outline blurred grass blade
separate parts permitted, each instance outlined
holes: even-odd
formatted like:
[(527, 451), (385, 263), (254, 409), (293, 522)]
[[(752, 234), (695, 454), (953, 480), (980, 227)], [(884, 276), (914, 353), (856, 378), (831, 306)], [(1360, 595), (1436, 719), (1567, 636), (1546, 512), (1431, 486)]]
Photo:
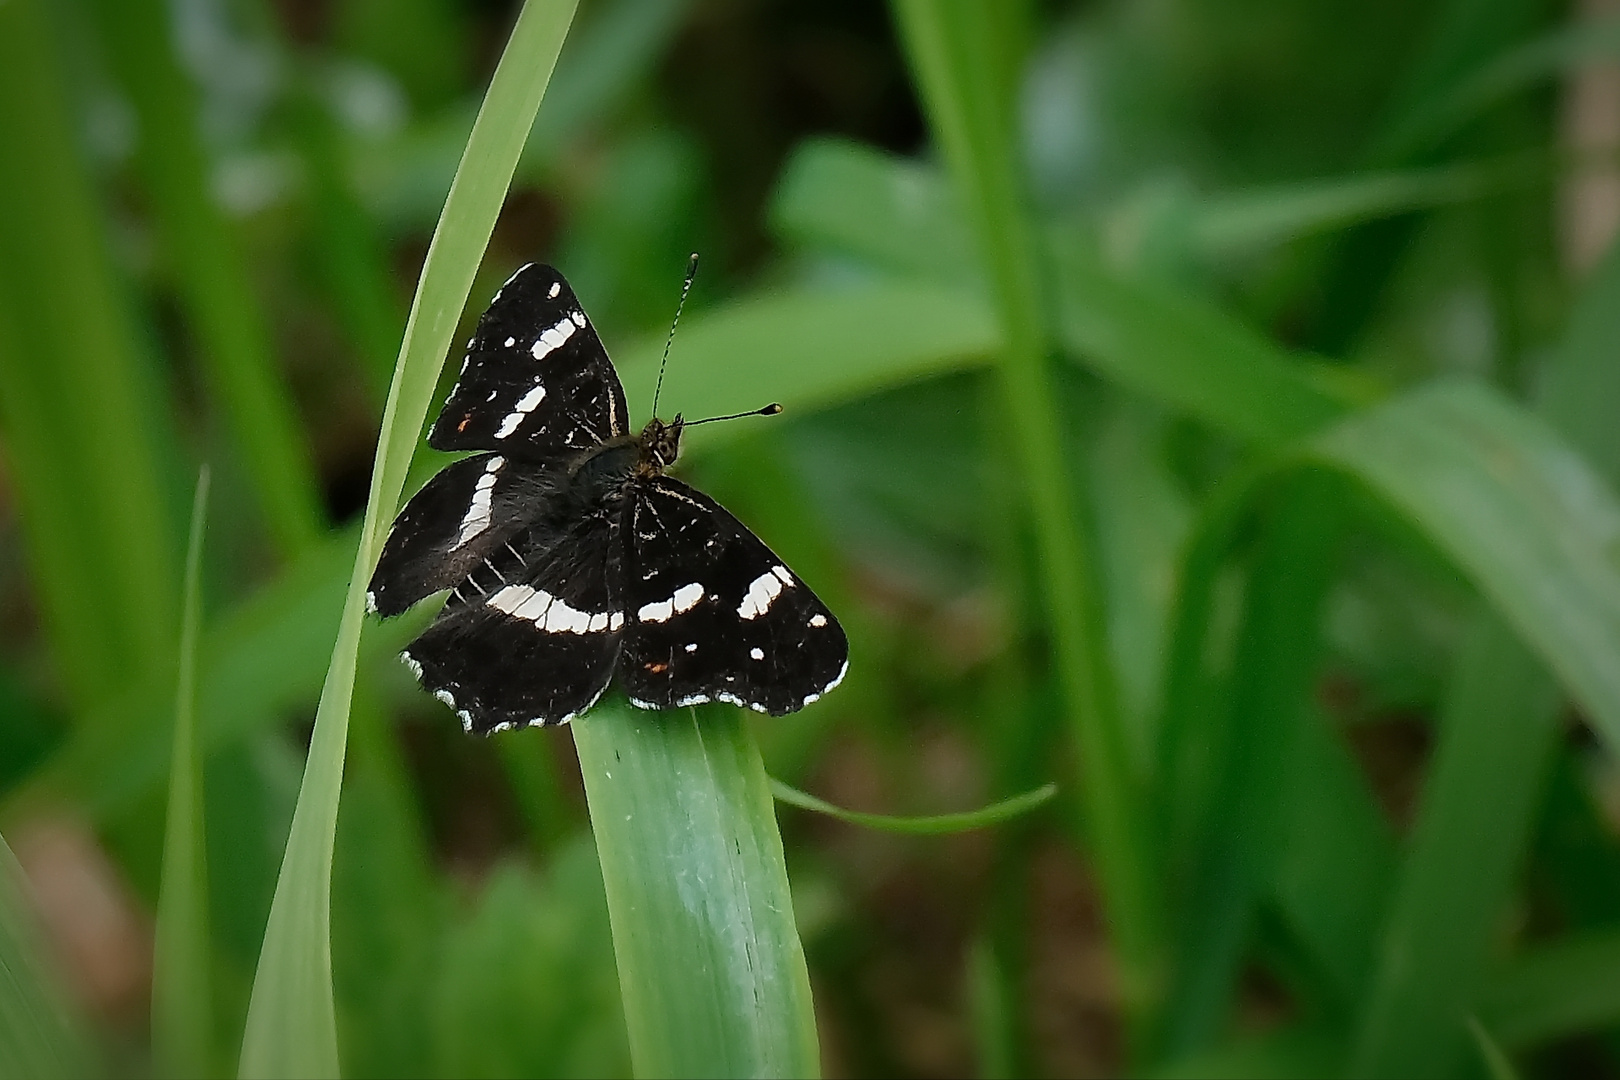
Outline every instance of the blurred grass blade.
[(1519, 1074), (1510, 1059), (1490, 1033), (1475, 1016), (1468, 1016), (1467, 1026), (1478, 1050), (1489, 1080), (1519, 1080)]
[(1613, 61), (1620, 53), (1620, 19), (1576, 19), (1532, 41), (1517, 44), (1442, 88), (1425, 96), (1383, 134), (1373, 156), (1385, 161), (1411, 157), (1440, 143), (1490, 107), (1510, 95), (1572, 68)]
[(1272, 870), (1271, 890), (1280, 913), (1319, 967), (1329, 1000), (1346, 1009), (1359, 1000), (1373, 965), (1367, 944), (1374, 936), (1385, 908), (1398, 861), (1395, 837), (1362, 769), (1327, 716), (1313, 714), (1300, 725), (1285, 786), (1282, 845)]
[[(1086, 236), (1071, 230), (1051, 230), (1045, 238), (1056, 274), (1057, 338), (1067, 353), (1116, 383), (1246, 441), (1277, 447), (1314, 430), (1345, 412), (1350, 396), (1324, 378), (1325, 369), (1309, 365), (1209, 303), (1166, 288), (1116, 275), (1098, 261)], [(904, 275), (970, 285), (979, 279), (971, 239), (947, 183), (937, 170), (863, 147), (829, 140), (811, 142), (791, 159), (771, 209), (773, 226), (787, 238), (849, 254)], [(962, 302), (989, 307), (964, 292)]]
[(25, 876), (7, 844), (0, 840), (0, 1076), (41, 1080), (63, 1080), (100, 1074), (93, 1064), (89, 1041), (68, 1009), (66, 995), (44, 962), (46, 958)]
[(768, 778), (741, 711), (726, 705), (655, 714), (611, 703), (572, 724), (603, 873), (635, 1074), (639, 1077), (813, 1077), (819, 1075), (819, 1050), (808, 975), (797, 931)]
[(1620, 750), (1620, 584), (1612, 552), (1620, 537), (1620, 504), (1603, 480), (1546, 426), (1482, 386), (1443, 380), (1349, 419), (1313, 441), (1314, 452), (1357, 475), (1415, 522), (1465, 570), (1521, 637), (1559, 677), (1613, 749)]
[(172, 14), (165, 0), (98, 0), (92, 7), (101, 23), (102, 41), (138, 116), (137, 157), (191, 334), (195, 335), (211, 391), (231, 429), (242, 470), (252, 481), (266, 524), (285, 557), (301, 553), (317, 539), (325, 526), (313, 461), (290, 394), (277, 369), (274, 343), (248, 278), (244, 257), (233, 248), (233, 223), (227, 220), (210, 187), (211, 164), (202, 145), (198, 97), (175, 53)]
[(1045, 250), (1029, 213), (1013, 123), (1015, 73), (1021, 65), (1023, 5), (976, 0), (896, 0), (896, 21), (931, 130), (949, 165), (959, 203), (972, 224), (1003, 338), (996, 368), (1037, 546), (1042, 593), (1053, 640), (1053, 662), (1081, 764), (1086, 833), (1092, 846), (1108, 922), (1122, 970), (1122, 993), (1127, 1014), (1138, 1015), (1158, 990), (1159, 907), (1147, 844), (1145, 803), (1129, 755), (1110, 658), (1103, 639), (1106, 621), (1093, 545), (1075, 509), (1089, 503), (1082, 474), (1067, 468), (1049, 359), (1055, 327), (1044, 270)]
[(10, 209), (0, 215), (0, 422), (4, 431), (8, 482), (14, 489), (36, 597), (65, 695), (72, 710), (88, 709), (150, 672), (171, 669), (179, 592), (178, 486), (171, 488), (172, 411), (137, 344), (140, 339), (109, 252), (103, 212), (78, 146), (62, 59), (71, 53), (54, 39), (51, 13), (40, 0), (14, 0), (0, 5), (0, 204)]
[(948, 180), (936, 166), (888, 154), (861, 143), (814, 137), (799, 144), (785, 165), (769, 210), (772, 227), (784, 239), (856, 256), (881, 268), (919, 277), (974, 282), (980, 278), (977, 253)]
[(921, 835), (945, 835), (983, 828), (1015, 818), (1050, 801), (1059, 791), (1054, 782), (973, 811), (927, 816), (899, 816), (853, 811), (834, 805), (773, 778), (770, 782), (771, 792), (777, 800), (799, 808), (824, 814), (845, 822), (885, 831)]
[(365, 587), (395, 509), (443, 361), (529, 129), (574, 12), (572, 0), (529, 0), (518, 17), (472, 132), (425, 260), (384, 416), (361, 537), (315, 725), (304, 778), (256, 972), (242, 1051), (241, 1074), (248, 1077), (337, 1076), (338, 1055), (330, 963), (330, 893), (333, 849), (351, 698), (363, 622)]
[(1225, 716), (1214, 718), (1223, 730), (1200, 730), (1199, 744), (1215, 746), (1218, 774), (1198, 825), (1200, 853), (1186, 903), (1174, 909), (1179, 932), (1162, 1032), (1163, 1052), (1177, 1058), (1210, 1046), (1226, 1020), (1263, 886), (1269, 881), (1283, 842), (1286, 779), (1295, 770), (1299, 728), (1309, 720), (1320, 660), (1322, 612), (1333, 580), (1344, 516), (1344, 479), (1317, 470), (1288, 477), (1261, 514), (1229, 684), (1219, 706)]
[(1620, 1021), (1620, 931), (1606, 929), (1567, 937), (1529, 951), (1511, 961), (1488, 984), (1477, 1005), (1480, 1020), (1505, 1045), (1521, 1048), (1611, 1026)]
[[(675, 341), (663, 389), (664, 400), (677, 409), (695, 401), (714, 414), (757, 407), (760, 401), (780, 401), (789, 410), (813, 409), (849, 400), (905, 382), (981, 363), (999, 347), (993, 314), (978, 296), (957, 289), (922, 283), (881, 283), (858, 289), (825, 289), (763, 294), (684, 319)], [(622, 358), (621, 370), (632, 416), (648, 414), (664, 337), (648, 338)], [(694, 450), (747, 433), (746, 426), (719, 424), (695, 430), (688, 437)], [(761, 365), (759, 357), (769, 355), (773, 362)]]
[(1552, 747), (1559, 691), (1542, 666), (1499, 619), (1485, 617), (1472, 629), (1446, 696), (1417, 818), (1381, 936), (1375, 940), (1374, 966), (1349, 1063), (1351, 1076), (1397, 1077), (1452, 1075), (1468, 1055), (1464, 1020), (1473, 1005), (1531, 828), (1536, 799)]
[(1199, 254), (1216, 257), (1239, 254), (1303, 237), (1406, 213), (1476, 198), (1514, 183), (1537, 179), (1544, 170), (1475, 163), (1432, 168), (1369, 173), (1210, 195), (1196, 202), (1189, 227), (1190, 241)]
[(201, 766), (196, 737), (196, 664), (201, 615), (201, 556), (207, 516), (209, 473), (206, 464), (199, 473), (194, 499), (185, 570), (170, 781), (160, 889), (154, 938), (152, 1019), (154, 1059), (163, 1075), (195, 1079), (212, 1073), (211, 1034), (213, 1015), (209, 968), (211, 964)]

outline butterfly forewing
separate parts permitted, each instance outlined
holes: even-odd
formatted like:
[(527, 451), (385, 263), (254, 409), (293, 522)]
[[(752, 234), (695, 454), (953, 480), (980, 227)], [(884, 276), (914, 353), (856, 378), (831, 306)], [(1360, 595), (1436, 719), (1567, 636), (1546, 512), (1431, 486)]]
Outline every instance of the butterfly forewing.
[(462, 371), (428, 439), (437, 450), (495, 450), (537, 462), (558, 462), (626, 432), (626, 406), (623, 390), (601, 341), (567, 282), (550, 266), (529, 264), (508, 279), (480, 320), (469, 346)]
[(488, 561), (459, 586), (439, 620), (407, 647), (404, 656), (425, 687), (456, 711), (469, 731), (485, 733), (513, 726), (564, 723), (590, 707), (609, 684), (627, 618), (619, 601), (622, 551), (616, 514), (594, 511), (562, 521), (544, 512), (539, 523), (500, 543)]
[(730, 702), (778, 715), (799, 709), (837, 685), (847, 668), (847, 641), (835, 617), (765, 544), (712, 499), (676, 480), (661, 476), (637, 481), (630, 486), (621, 533), (625, 547), (624, 605), (628, 622), (618, 671), (633, 704), (646, 708), (670, 708), (713, 700)]

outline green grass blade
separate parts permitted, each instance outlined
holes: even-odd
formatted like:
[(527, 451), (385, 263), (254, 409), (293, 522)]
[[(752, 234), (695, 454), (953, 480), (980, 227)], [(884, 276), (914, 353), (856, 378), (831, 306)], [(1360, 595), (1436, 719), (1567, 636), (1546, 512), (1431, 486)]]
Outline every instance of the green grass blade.
[(7, 844), (0, 840), (0, 1076), (52, 1080), (96, 1075), (89, 1043), (76, 1018), (67, 1010), (67, 999), (52, 972), (44, 964), (44, 943), (35, 921), (25, 876)]
[(63, 49), (53, 37), (47, 6), (36, 0), (0, 4), (0, 204), (14, 209), (0, 214), (0, 413), (6, 445), (8, 478), (15, 489), (34, 587), (69, 706), (82, 711), (147, 673), (171, 668), (179, 574), (177, 515), (169, 485), (170, 413), (135, 343), (140, 340), (109, 253), (103, 211), (74, 137), (79, 128), (69, 105)]
[(1486, 618), (1472, 631), (1442, 710), (1439, 735), (1401, 875), (1375, 954), (1375, 965), (1350, 1062), (1351, 1075), (1400, 1077), (1448, 1075), (1467, 1054), (1466, 1020), (1529, 832), (1536, 797), (1553, 744), (1557, 689), (1542, 666), (1498, 620)]
[(336, 1076), (338, 1057), (330, 962), (330, 891), (333, 848), (350, 704), (362, 628), (366, 585), (395, 509), (442, 364), (518, 158), (576, 6), (568, 0), (531, 0), (522, 10), (486, 95), (424, 264), (384, 417), (361, 537), (316, 721), (304, 778), (256, 974), (242, 1050), (241, 1073), (245, 1076)]
[(983, 828), (1015, 818), (1050, 801), (1059, 791), (1053, 782), (973, 811), (927, 816), (898, 816), (847, 810), (771, 778), (770, 785), (772, 793), (777, 800), (799, 808), (824, 814), (845, 822), (885, 831), (918, 835), (947, 835)]
[(201, 616), (200, 581), (209, 487), (209, 472), (206, 465), (199, 474), (194, 500), (185, 571), (169, 796), (163, 853), (162, 876), (154, 939), (152, 1016), (154, 1059), (165, 1076), (200, 1077), (211, 1074), (212, 1003), (209, 984), (210, 948), (201, 765), (196, 740), (196, 662)]
[(1174, 908), (1180, 932), (1163, 1024), (1163, 1051), (1178, 1058), (1208, 1047), (1224, 1025), (1261, 890), (1269, 880), (1282, 843), (1286, 780), (1294, 770), (1299, 727), (1309, 720), (1320, 655), (1322, 610), (1333, 579), (1344, 504), (1342, 478), (1310, 472), (1289, 478), (1261, 518), (1225, 707), (1226, 720), (1214, 744), (1224, 749), (1218, 778), (1199, 825), (1200, 855), (1187, 904)]
[(1475, 1016), (1468, 1016), (1467, 1027), (1478, 1051), (1489, 1080), (1519, 1080), (1520, 1074), (1497, 1041)]
[(1326, 716), (1314, 715), (1300, 725), (1284, 796), (1284, 834), (1269, 886), (1283, 918), (1315, 960), (1327, 991), (1323, 997), (1346, 1009), (1359, 1000), (1373, 965), (1368, 948), (1383, 915), (1397, 863), (1396, 839), (1358, 763)]
[(251, 478), (269, 530), (285, 556), (306, 550), (324, 530), (324, 517), (314, 467), (291, 397), (276, 368), (274, 344), (246, 273), (246, 264), (233, 243), (233, 230), (210, 188), (211, 164), (202, 145), (198, 97), (174, 51), (172, 12), (161, 0), (103, 0), (93, 6), (102, 28), (102, 41), (138, 116), (137, 157), (191, 333), (195, 335), (213, 396), (219, 401), (235, 442), (243, 471)]
[(1128, 1012), (1138, 1012), (1156, 992), (1159, 911), (1145, 840), (1146, 806), (1133, 773), (1103, 633), (1105, 624), (1098, 569), (1074, 504), (1089, 502), (1065, 460), (1049, 364), (1054, 328), (1042, 273), (1044, 251), (1026, 207), (1012, 128), (1016, 9), (976, 0), (898, 0), (894, 9), (926, 114), (951, 170), (960, 202), (974, 226), (1002, 333), (999, 373), (1015, 452), (1022, 471), (1038, 549), (1042, 589), (1054, 640), (1055, 666), (1080, 755), (1087, 829), (1122, 970), (1123, 993)]
[(769, 782), (741, 711), (727, 706), (652, 714), (616, 703), (599, 708), (572, 726), (602, 867), (632, 1056), (637, 1077), (813, 1077), (819, 1074), (819, 1053), (808, 975), (795, 923)]
[(1517, 633), (1557, 675), (1613, 748), (1620, 744), (1620, 602), (1620, 573), (1611, 554), (1620, 534), (1620, 503), (1599, 476), (1546, 426), (1482, 386), (1442, 381), (1342, 422), (1313, 442), (1314, 453), (1356, 474), (1428, 533), (1473, 579)]
[(1602, 930), (1571, 936), (1516, 957), (1488, 983), (1476, 1006), (1482, 1023), (1506, 1046), (1524, 1047), (1620, 1023), (1620, 931)]
[(1572, 68), (1611, 61), (1620, 51), (1620, 19), (1603, 18), (1572, 21), (1531, 41), (1512, 46), (1420, 100), (1386, 130), (1375, 149), (1375, 158), (1386, 161), (1410, 157), (1434, 146), (1502, 99)]

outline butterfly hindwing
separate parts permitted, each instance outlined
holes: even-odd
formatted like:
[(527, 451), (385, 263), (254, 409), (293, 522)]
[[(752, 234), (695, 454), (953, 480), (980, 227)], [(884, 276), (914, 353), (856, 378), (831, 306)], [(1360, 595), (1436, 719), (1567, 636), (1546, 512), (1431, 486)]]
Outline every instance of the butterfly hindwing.
[(566, 522), (546, 519), (501, 542), (485, 564), (459, 586), (439, 618), (403, 652), (424, 686), (457, 712), (467, 730), (484, 734), (512, 726), (562, 724), (590, 707), (607, 687), (618, 655), (626, 617), (619, 600), (620, 552), (615, 515), (597, 512), (578, 516)]
[(661, 476), (634, 481), (627, 495), (623, 532), (625, 548), (624, 603), (627, 621), (619, 674), (633, 703), (644, 708), (670, 708), (712, 700), (726, 701), (776, 715), (797, 710), (836, 686), (847, 668), (847, 640), (835, 617), (762, 541), (713, 500), (673, 478)]
[(603, 345), (570, 287), (558, 272), (547, 265), (528, 264), (507, 280), (479, 321), (459, 377), (427, 440), (439, 450), (499, 450), (509, 455), (543, 463), (556, 462), (625, 433), (627, 411), (623, 389)]
[(416, 602), (441, 589), (452, 588), (469, 575), (499, 542), (522, 525), (514, 509), (523, 487), (523, 465), (491, 452), (453, 463), (434, 475), (409, 501), (394, 522), (367, 590), (370, 609), (385, 617), (400, 614)]

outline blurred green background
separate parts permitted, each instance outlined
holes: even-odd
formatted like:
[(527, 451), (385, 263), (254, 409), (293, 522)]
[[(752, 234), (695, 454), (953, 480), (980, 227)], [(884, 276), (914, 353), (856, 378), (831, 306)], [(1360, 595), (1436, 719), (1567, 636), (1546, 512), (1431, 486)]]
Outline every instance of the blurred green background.
[[(954, 5), (978, 15), (933, 18), (929, 0), (586, 0), (575, 20), (463, 318), (462, 338), (503, 278), (530, 259), (557, 264), (580, 293), (643, 416), (689, 250), (704, 261), (672, 352), (663, 411), (706, 415), (783, 400), (787, 415), (694, 432), (681, 470), (753, 526), (838, 611), (852, 638), (848, 684), (801, 714), (752, 724), (772, 775), (842, 806), (900, 815), (962, 811), (1057, 780), (1060, 797), (1014, 822), (951, 837), (909, 837), (778, 807), (828, 1076), (1620, 1076), (1620, 190), (1620, 3), (1523, 0), (1132, 0)], [(508, 0), (3, 0), (0, 4), (0, 828), (15, 855), (0, 878), (0, 1072), (28, 1076), (37, 1041), (74, 1072), (153, 1076), (149, 1013), (188, 510), (197, 466), (212, 467), (197, 660), (214, 1041), (222, 1074), (233, 1066), (412, 291), (479, 101), (517, 12)], [(472, 739), (390, 659), (430, 613), (370, 632), (362, 653), (334, 868), (332, 955), (346, 1075), (621, 1076), (630, 1066), (603, 889), (569, 732)], [(411, 487), (449, 459), (421, 450)]]

